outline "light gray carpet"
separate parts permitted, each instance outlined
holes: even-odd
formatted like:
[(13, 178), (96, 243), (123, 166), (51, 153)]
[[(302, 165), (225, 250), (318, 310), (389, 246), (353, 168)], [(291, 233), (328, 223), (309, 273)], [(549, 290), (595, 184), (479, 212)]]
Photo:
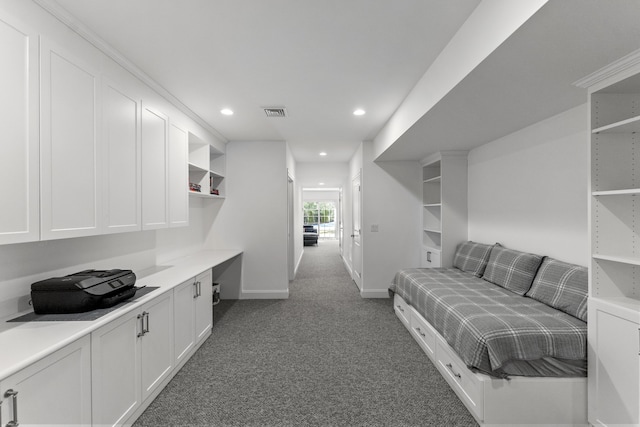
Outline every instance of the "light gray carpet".
[(319, 246), (307, 246), (296, 278), (290, 285), (290, 297), (286, 300), (254, 300), (222, 301), (215, 309), (215, 325), (211, 336), (138, 420), (136, 426), (476, 426), (475, 421), (395, 315), (390, 299), (362, 299), (356, 286), (350, 278), (339, 255), (337, 242), (320, 241)]

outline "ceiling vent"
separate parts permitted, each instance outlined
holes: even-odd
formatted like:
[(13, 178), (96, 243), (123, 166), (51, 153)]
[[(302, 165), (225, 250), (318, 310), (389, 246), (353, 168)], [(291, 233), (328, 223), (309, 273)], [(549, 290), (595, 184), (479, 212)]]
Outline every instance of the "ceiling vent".
[(267, 117), (287, 117), (288, 115), (285, 107), (262, 107)]

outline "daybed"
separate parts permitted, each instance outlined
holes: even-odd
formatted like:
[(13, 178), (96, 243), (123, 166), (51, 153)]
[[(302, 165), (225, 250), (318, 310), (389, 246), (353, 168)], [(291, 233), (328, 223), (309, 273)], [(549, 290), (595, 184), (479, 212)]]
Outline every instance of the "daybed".
[(394, 311), (476, 419), (482, 425), (507, 424), (511, 425), (542, 424), (587, 425), (587, 409), (586, 355), (587, 351), (587, 269), (550, 258), (509, 249), (496, 245), (466, 242), (459, 245), (454, 260), (454, 268), (410, 269), (398, 271), (389, 290), (394, 299)]

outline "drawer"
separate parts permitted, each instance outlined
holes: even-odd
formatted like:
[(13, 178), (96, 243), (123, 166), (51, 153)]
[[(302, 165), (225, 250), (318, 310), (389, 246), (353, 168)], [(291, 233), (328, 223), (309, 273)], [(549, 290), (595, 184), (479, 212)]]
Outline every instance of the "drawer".
[(468, 369), (464, 363), (450, 347), (442, 337), (438, 337), (436, 341), (436, 347), (437, 367), (455, 392), (471, 412), (480, 420), (484, 420), (484, 411), (483, 384), (475, 374)]
[(409, 306), (404, 300), (404, 299), (397, 294), (394, 294), (394, 311), (398, 317), (409, 330), (410, 328), (410, 315)]
[(441, 267), (441, 254), (440, 250), (428, 247), (424, 247), (422, 251), (422, 257), (421, 264), (423, 268), (437, 268)]
[(411, 305), (409, 308), (411, 314), (410, 319), (411, 332), (415, 339), (431, 360), (435, 362), (436, 331), (433, 328)]

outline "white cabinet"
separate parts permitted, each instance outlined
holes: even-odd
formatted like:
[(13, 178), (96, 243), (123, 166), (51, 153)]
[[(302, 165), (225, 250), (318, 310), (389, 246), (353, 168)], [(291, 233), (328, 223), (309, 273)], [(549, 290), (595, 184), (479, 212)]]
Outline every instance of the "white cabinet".
[(187, 226), (189, 224), (188, 161), (188, 137), (187, 132), (172, 122), (169, 127), (168, 178), (169, 220), (169, 227)]
[(103, 139), (104, 153), (103, 157), (104, 183), (103, 197), (105, 233), (111, 233), (141, 230), (141, 173), (140, 118), (140, 100), (124, 91), (111, 82), (105, 82), (103, 86)]
[(142, 145), (142, 207), (143, 229), (148, 230), (168, 227), (168, 163), (167, 159), (168, 147), (168, 117), (160, 112), (143, 105), (142, 114), (142, 133), (141, 137)]
[(0, 129), (2, 129), (2, 143), (0, 143), (0, 168), (2, 179), (0, 179), (0, 198), (2, 205), (0, 212), (0, 244), (34, 241), (39, 240), (39, 173), (38, 80), (38, 35), (23, 25), (3, 17), (0, 20), (0, 62), (2, 66), (2, 77), (0, 81), (0, 91), (2, 98), (0, 105)]
[(174, 338), (176, 366), (186, 359), (199, 341), (208, 336), (212, 327), (212, 270), (208, 270), (174, 288)]
[(41, 199), (40, 203), (41, 235), (42, 240), (95, 235), (101, 233), (98, 218), (101, 211), (101, 183), (99, 131), (99, 74), (93, 67), (45, 39), (41, 37), (41, 98), (40, 135)]
[(191, 133), (189, 133), (189, 175), (190, 195), (208, 198), (223, 198), (225, 195), (225, 183), (224, 179), (226, 166), (225, 161), (225, 153)]
[(593, 425), (636, 424), (640, 423), (640, 341), (640, 289), (637, 284), (640, 273), (640, 213), (638, 209), (640, 193), (640, 137), (640, 50), (583, 80), (581, 85), (589, 88), (590, 135), (589, 223), (590, 227), (591, 261), (589, 272), (589, 356), (589, 420)]
[(173, 366), (173, 292), (168, 292), (145, 304), (139, 309), (129, 313), (91, 333), (92, 359), (92, 391), (93, 423), (101, 425), (122, 425), (171, 373)]
[(422, 244), (421, 267), (452, 267), (456, 246), (467, 239), (467, 152), (438, 152), (422, 161), (423, 194), (422, 227)]
[(91, 416), (90, 341), (89, 336), (85, 336), (35, 363), (0, 381), (0, 399), (2, 403), (0, 407), (1, 425), (13, 426), (44, 425), (91, 426)]

